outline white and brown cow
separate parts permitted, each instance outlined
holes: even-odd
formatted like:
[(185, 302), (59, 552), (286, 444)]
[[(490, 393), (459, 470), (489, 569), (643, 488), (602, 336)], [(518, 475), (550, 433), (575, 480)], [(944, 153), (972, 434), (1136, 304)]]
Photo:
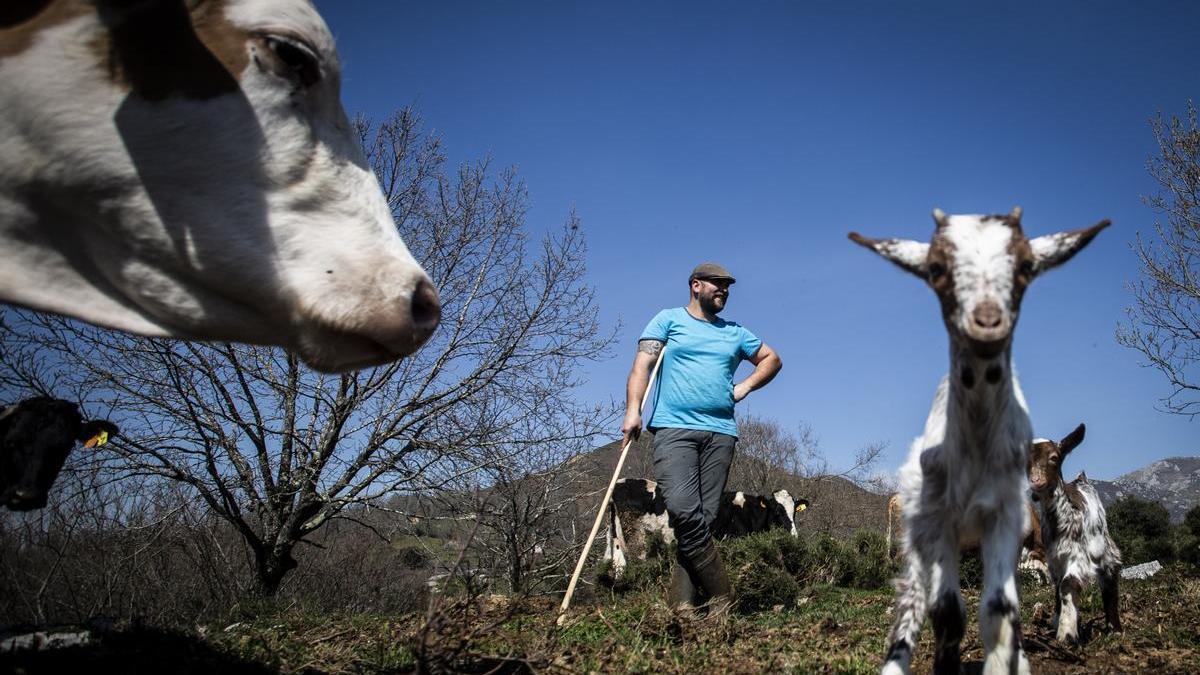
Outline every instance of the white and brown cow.
[[(655, 481), (647, 479), (621, 479), (616, 484), (609, 507), (604, 560), (612, 560), (612, 575), (615, 580), (621, 577), (631, 554), (643, 559), (647, 556), (647, 535), (656, 534), (668, 545), (676, 540), (669, 522), (664, 499)], [(780, 490), (770, 495), (751, 495), (744, 492), (727, 491), (722, 493), (716, 520), (712, 527), (713, 536), (719, 539), (742, 536), (774, 529), (788, 529), (793, 537), (798, 535), (794, 514), (804, 511), (810, 505), (806, 500), (793, 498), (787, 490)]]
[(247, 342), (288, 347), (319, 370), (338, 371), (388, 362), (414, 352), (437, 326), (440, 309), (436, 290), (397, 232), (387, 203), (340, 102), (340, 66), (330, 32), (314, 8), (304, 0), (4, 0), (0, 10), (0, 300), (142, 335)]

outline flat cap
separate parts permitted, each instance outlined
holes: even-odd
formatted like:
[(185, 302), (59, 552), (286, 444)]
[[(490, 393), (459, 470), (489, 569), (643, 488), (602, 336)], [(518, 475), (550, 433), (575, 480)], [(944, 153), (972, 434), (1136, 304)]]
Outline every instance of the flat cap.
[(696, 279), (721, 280), (728, 280), (731, 284), (737, 281), (722, 265), (712, 262), (704, 262), (694, 268), (689, 278), (689, 282)]

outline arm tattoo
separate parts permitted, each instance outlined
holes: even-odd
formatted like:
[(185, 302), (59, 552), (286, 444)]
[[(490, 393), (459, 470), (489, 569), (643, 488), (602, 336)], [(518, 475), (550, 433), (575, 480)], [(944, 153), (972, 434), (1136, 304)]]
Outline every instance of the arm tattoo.
[(660, 353), (664, 346), (662, 341), (651, 339), (643, 339), (638, 341), (638, 347), (637, 351), (646, 353), (652, 356), (656, 356)]

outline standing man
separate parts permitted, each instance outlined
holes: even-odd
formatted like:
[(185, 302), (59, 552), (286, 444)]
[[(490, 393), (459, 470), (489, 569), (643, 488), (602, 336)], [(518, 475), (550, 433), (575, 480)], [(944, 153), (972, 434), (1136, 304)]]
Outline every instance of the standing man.
[[(669, 520), (677, 541), (677, 558), (673, 567), (668, 602), (673, 609), (688, 611), (696, 606), (698, 589), (709, 599), (709, 613), (721, 614), (730, 606), (730, 583), (709, 529), (715, 520), (737, 440), (734, 406), (751, 392), (767, 384), (783, 367), (779, 356), (745, 327), (717, 316), (725, 306), (734, 279), (723, 266), (705, 262), (694, 269), (689, 277), (690, 301), (686, 307), (662, 310), (650, 321), (639, 339), (637, 352), (627, 383), (627, 407), (622, 429), (626, 441), (639, 437), (642, 423), (639, 405), (660, 350), (666, 348), (653, 415), (647, 427), (654, 432), (653, 461), (655, 478), (665, 500)], [(734, 385), (733, 375), (742, 360), (749, 360), (756, 368), (744, 381)]]

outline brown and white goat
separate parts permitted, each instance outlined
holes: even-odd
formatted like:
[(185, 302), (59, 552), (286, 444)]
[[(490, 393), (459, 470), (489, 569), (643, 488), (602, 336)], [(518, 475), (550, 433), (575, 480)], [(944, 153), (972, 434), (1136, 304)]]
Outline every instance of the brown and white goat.
[(339, 100), (340, 65), (331, 34), (312, 4), (303, 0), (8, 0), (0, 8), (0, 300), (142, 335), (247, 342), (288, 347), (317, 369), (340, 371), (392, 361), (415, 351), (435, 329), (441, 314), (436, 290), (397, 232), (389, 206)]
[(1057, 640), (1074, 644), (1079, 639), (1077, 602), (1083, 587), (1094, 582), (1099, 583), (1107, 624), (1116, 631), (1121, 631), (1118, 597), (1118, 583), (1121, 567), (1121, 554), (1108, 532), (1105, 509), (1096, 490), (1082, 473), (1072, 482), (1063, 482), (1062, 464), (1068, 454), (1083, 441), (1086, 429), (1082, 423), (1058, 443), (1045, 439), (1035, 439), (1031, 447), (1028, 467), (1029, 479), (1043, 519), (1043, 538), (1048, 555), (1051, 578), (1057, 591), (1054, 618)]
[(931, 615), (936, 641), (934, 672), (958, 673), (961, 661), (959, 647), (965, 628), (965, 609), (959, 589), (959, 550), (978, 541), (985, 570), (980, 604), (980, 632), (985, 651), (984, 674), (1028, 673), (1028, 659), (1022, 651), (1015, 569), (1028, 513), (1026, 463), (1032, 435), (1027, 408), (1011, 363), (1012, 338), (1025, 288), (1040, 274), (1067, 261), (1108, 224), (1106, 220), (1088, 229), (1027, 239), (1021, 227), (1021, 210), (1017, 207), (1009, 215), (947, 215), (935, 209), (936, 230), (930, 243), (893, 239), (871, 239), (852, 232), (850, 238), (926, 281), (937, 294), (950, 341), (950, 372), (939, 384), (923, 435), (915, 440), (900, 474), (905, 570), (897, 582), (898, 598), (883, 673), (908, 673), (917, 637), (927, 612)]

